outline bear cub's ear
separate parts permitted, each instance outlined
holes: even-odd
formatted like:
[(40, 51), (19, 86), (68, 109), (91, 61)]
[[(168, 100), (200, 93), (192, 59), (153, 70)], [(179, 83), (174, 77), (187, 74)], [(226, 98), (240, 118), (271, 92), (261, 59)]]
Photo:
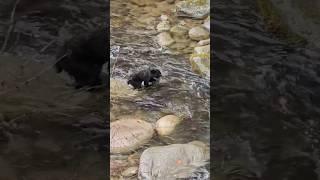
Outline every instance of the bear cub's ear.
[(162, 75), (160, 71), (161, 70), (155, 69), (151, 69), (150, 73), (151, 71), (151, 74), (155, 74), (161, 76)]

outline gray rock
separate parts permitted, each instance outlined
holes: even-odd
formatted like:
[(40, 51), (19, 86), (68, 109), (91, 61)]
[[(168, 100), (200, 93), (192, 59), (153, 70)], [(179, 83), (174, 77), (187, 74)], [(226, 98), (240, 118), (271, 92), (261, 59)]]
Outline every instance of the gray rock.
[(153, 147), (149, 148), (142, 153), (140, 160), (140, 164), (139, 168), (138, 177), (141, 180), (168, 180), (182, 178), (187, 178), (192, 176), (199, 166), (203, 166), (209, 159), (209, 149), (204, 143), (200, 142), (192, 142), (187, 144), (174, 144), (166, 146)]
[(210, 12), (210, 0), (191, 0), (187, 1), (180, 1), (177, 3), (176, 4), (176, 12), (177, 16), (188, 17), (199, 19), (202, 19), (206, 17)]

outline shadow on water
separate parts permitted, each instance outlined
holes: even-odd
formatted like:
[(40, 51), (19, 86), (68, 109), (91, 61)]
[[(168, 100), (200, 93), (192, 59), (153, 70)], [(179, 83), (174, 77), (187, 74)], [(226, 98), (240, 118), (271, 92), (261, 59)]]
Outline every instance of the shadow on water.
[(314, 180), (318, 179), (319, 170), (319, 123), (320, 103), (319, 99), (320, 81), (319, 67), (320, 63), (319, 49), (309, 46), (292, 46), (277, 39), (275, 35), (266, 31), (262, 19), (257, 12), (256, 4), (252, 1), (246, 0), (229, 1), (214, 0), (213, 4), (214, 10), (213, 32), (214, 52), (215, 60), (213, 64), (215, 74), (213, 91), (214, 91), (213, 101), (214, 121), (212, 136), (214, 149), (211, 153), (215, 163), (211, 166), (214, 171), (214, 178), (218, 180), (223, 179), (263, 179), (268, 180), (293, 179), (305, 179)]
[(4, 49), (6, 54), (0, 56), (0, 79), (1, 83), (0, 92), (0, 179), (12, 180), (19, 179), (29, 180), (58, 179), (105, 179), (107, 166), (105, 161), (106, 137), (108, 125), (105, 102), (105, 90), (93, 93), (76, 90), (68, 85), (70, 79), (65, 75), (59, 75), (55, 73), (52, 67), (58, 49), (64, 41), (83, 32), (99, 27), (103, 27), (106, 22), (105, 15), (107, 2), (103, 0), (87, 1), (82, 0), (72, 1), (67, 0), (51, 1), (35, 1), (21, 0), (17, 7), (15, 16), (16, 24), (10, 36), (6, 35), (11, 26), (5, 23), (10, 21), (10, 16), (14, 2), (9, 0), (0, 2), (1, 14), (1, 23), (0, 27), (1, 47), (5, 38), (9, 37), (8, 43)]

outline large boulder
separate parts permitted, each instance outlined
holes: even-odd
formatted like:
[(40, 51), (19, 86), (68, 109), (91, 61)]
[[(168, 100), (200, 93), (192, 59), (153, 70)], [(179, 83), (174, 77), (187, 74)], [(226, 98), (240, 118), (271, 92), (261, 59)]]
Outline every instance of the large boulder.
[[(203, 143), (198, 141), (194, 141), (187, 144), (174, 144), (166, 146), (152, 147), (145, 150), (141, 155), (138, 176), (139, 179), (158, 180), (168, 180), (182, 178), (188, 178), (192, 177), (199, 167), (204, 166), (209, 159), (209, 147)], [(202, 178), (207, 179), (208, 178)]]

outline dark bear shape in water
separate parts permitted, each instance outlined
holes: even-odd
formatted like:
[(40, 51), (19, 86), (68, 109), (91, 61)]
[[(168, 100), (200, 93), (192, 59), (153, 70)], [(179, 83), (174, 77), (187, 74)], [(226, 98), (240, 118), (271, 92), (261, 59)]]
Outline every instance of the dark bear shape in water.
[(101, 85), (102, 84), (101, 75), (102, 67), (106, 62), (109, 70), (109, 61), (107, 64), (107, 47), (108, 45), (107, 32), (103, 30), (99, 30), (92, 33), (75, 37), (65, 43), (57, 57), (58, 62), (55, 65), (56, 71), (59, 73), (63, 71), (67, 72), (69, 75), (75, 79), (75, 88), (81, 88), (85, 86), (89, 86), (89, 87)]
[[(158, 82), (159, 82), (161, 76), (162, 76), (161, 72), (157, 69), (149, 69), (145, 70), (142, 70), (137, 73), (133, 74), (129, 79), (127, 83), (130, 84), (136, 89), (142, 88), (142, 81), (144, 85), (146, 87), (156, 84)], [(149, 84), (150, 83), (152, 84)]]

